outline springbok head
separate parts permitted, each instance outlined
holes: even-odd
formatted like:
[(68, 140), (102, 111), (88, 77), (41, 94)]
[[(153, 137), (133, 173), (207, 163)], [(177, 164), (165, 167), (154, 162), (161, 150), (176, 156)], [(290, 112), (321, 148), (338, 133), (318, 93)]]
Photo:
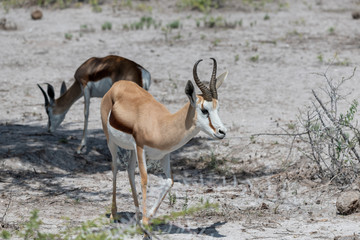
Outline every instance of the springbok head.
[(214, 138), (221, 139), (225, 137), (227, 129), (223, 124), (218, 114), (219, 110), (219, 104), (217, 90), (223, 82), (227, 77), (228, 72), (223, 73), (216, 79), (217, 63), (214, 58), (210, 58), (213, 60), (213, 70), (211, 78), (209, 87), (205, 86), (204, 82), (201, 82), (197, 74), (197, 67), (199, 63), (202, 59), (197, 61), (194, 66), (193, 71), (193, 75), (196, 85), (198, 86), (202, 93), (201, 95), (195, 95), (194, 87), (190, 81), (188, 81), (185, 92), (189, 98), (191, 105), (196, 109), (197, 121), (197, 126), (203, 131), (209, 135)]
[[(52, 85), (47, 83), (47, 93), (44, 91), (42, 87), (38, 84), (37, 84), (41, 91), (44, 97), (45, 103), (45, 109), (48, 116), (48, 123), (47, 127), (49, 132), (54, 132), (64, 119), (66, 114), (66, 111), (62, 113), (56, 113), (56, 107), (55, 94), (54, 89)], [(67, 90), (65, 83), (63, 81), (60, 92), (60, 96), (62, 96)]]

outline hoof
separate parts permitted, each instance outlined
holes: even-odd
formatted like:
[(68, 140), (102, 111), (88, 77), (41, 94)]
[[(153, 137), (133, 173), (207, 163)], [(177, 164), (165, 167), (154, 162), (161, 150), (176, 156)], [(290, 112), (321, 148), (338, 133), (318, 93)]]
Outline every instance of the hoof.
[(113, 223), (119, 223), (120, 221), (120, 220), (116, 214), (115, 217), (112, 213), (110, 216), (110, 222)]
[(144, 234), (143, 240), (151, 240), (152, 238), (152, 237), (146, 234)]
[(77, 149), (76, 153), (79, 154), (85, 153), (86, 151), (86, 146), (84, 145), (80, 145)]

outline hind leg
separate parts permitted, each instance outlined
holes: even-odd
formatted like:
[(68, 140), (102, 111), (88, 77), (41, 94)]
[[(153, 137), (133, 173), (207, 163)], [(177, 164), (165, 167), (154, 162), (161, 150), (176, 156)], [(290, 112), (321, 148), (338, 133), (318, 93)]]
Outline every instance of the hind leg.
[(109, 217), (115, 221), (119, 220), (118, 219), (117, 214), (116, 193), (116, 180), (118, 168), (117, 163), (117, 145), (109, 141), (108, 146), (112, 156), (112, 165), (113, 181), (112, 198), (111, 217)]
[(133, 197), (134, 203), (136, 210), (136, 222), (139, 223), (140, 219), (140, 213), (139, 204), (137, 196), (137, 192), (135, 184), (135, 176), (136, 158), (136, 154), (134, 150), (131, 151), (129, 162), (128, 165), (128, 175)]

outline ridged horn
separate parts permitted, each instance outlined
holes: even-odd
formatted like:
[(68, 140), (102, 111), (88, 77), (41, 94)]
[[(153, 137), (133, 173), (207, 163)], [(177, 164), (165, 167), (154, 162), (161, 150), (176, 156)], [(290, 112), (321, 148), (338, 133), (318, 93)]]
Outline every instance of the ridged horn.
[(193, 74), (194, 80), (196, 84), (199, 88), (203, 94), (204, 100), (208, 101), (212, 101), (212, 96), (210, 91), (200, 80), (197, 74), (197, 65), (203, 60), (201, 59), (195, 63), (193, 70)]
[(45, 101), (45, 105), (46, 107), (49, 103), (48, 97), (42, 87), (38, 84), (37, 85), (43, 94)]
[(217, 63), (215, 59), (213, 58), (209, 58), (213, 60), (213, 70), (210, 82), (210, 90), (211, 94), (214, 99), (218, 99), (217, 93), (216, 82)]

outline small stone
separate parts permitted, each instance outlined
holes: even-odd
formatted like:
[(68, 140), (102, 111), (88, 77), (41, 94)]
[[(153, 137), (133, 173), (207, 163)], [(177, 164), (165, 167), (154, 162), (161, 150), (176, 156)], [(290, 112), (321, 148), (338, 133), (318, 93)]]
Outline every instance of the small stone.
[(38, 10), (36, 10), (31, 13), (31, 18), (34, 20), (38, 20), (42, 19), (43, 16), (42, 11)]
[(5, 30), (17, 30), (17, 25), (14, 23), (10, 21), (6, 21), (8, 20), (5, 18), (1, 18), (0, 21), (0, 29)]
[(360, 17), (360, 12), (353, 12), (352, 14), (352, 18), (355, 19), (359, 19)]
[(342, 215), (348, 215), (360, 210), (360, 193), (357, 191), (347, 191), (349, 192), (345, 192), (341, 193), (337, 200), (336, 205), (338, 213)]
[(265, 203), (263, 202), (260, 208), (262, 210), (269, 209), (269, 206)]

